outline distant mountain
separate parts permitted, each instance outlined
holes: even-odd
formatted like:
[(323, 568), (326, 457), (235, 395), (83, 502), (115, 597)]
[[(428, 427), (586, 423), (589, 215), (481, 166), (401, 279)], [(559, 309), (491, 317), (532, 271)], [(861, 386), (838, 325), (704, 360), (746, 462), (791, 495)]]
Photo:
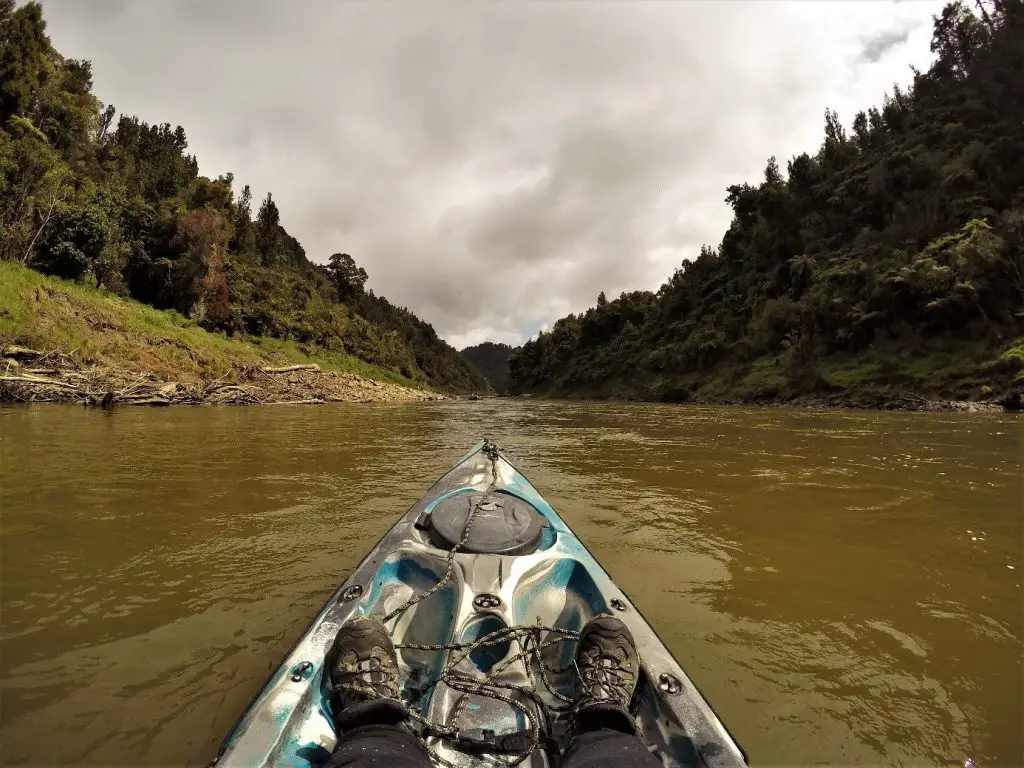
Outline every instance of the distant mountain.
[(490, 384), (497, 395), (508, 395), (510, 388), (510, 381), (508, 361), (515, 348), (508, 345), (485, 342), (474, 346), (463, 349), (460, 353), (481, 371)]

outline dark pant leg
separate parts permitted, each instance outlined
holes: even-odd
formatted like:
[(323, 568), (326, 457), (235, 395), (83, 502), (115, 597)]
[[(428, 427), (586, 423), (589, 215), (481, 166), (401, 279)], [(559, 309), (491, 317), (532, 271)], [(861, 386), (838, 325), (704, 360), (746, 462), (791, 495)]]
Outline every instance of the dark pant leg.
[[(325, 768), (429, 768), (432, 764), (420, 740), (404, 727), (389, 725), (365, 725), (346, 732), (341, 736)], [(637, 736), (610, 728), (601, 728), (580, 734), (572, 743), (562, 764), (563, 768), (661, 768), (661, 762), (651, 754)]]
[(662, 762), (649, 751), (639, 737), (623, 731), (605, 727), (580, 733), (573, 741), (562, 764), (562, 768), (661, 768)]
[(325, 768), (431, 768), (432, 764), (421, 741), (406, 728), (398, 725), (387, 725), (371, 724), (357, 727), (342, 733)]

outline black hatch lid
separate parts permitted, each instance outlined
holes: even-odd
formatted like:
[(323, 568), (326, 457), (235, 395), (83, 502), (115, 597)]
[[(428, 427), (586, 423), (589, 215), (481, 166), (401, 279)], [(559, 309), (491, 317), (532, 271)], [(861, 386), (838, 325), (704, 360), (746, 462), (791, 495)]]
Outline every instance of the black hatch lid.
[(456, 546), (464, 534), (466, 522), (475, 504), (479, 506), (469, 536), (459, 551), (480, 554), (524, 555), (536, 551), (541, 539), (544, 518), (532, 505), (514, 496), (499, 492), (483, 493), (469, 492), (454, 495), (439, 501), (430, 513), (428, 526), (431, 540), (439, 548), (450, 550)]

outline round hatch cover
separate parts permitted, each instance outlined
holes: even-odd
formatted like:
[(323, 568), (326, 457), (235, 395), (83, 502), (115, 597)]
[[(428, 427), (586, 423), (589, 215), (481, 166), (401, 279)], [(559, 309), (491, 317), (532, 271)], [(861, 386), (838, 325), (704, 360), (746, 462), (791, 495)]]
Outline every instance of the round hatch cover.
[(475, 504), (479, 506), (469, 536), (460, 551), (469, 553), (513, 555), (529, 554), (536, 551), (541, 538), (543, 522), (542, 516), (532, 505), (514, 496), (495, 492), (490, 494), (474, 493), (461, 493), (439, 501), (430, 514), (429, 529), (432, 542), (441, 549), (452, 550), (462, 538), (468, 518)]

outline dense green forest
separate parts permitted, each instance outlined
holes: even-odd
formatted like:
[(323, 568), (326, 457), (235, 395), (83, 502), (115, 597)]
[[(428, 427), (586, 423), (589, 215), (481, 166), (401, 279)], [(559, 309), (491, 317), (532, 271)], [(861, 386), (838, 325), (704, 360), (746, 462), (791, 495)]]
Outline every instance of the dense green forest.
[(824, 140), (817, 152), (793, 157), (784, 172), (774, 157), (768, 161), (763, 182), (729, 186), (726, 199), (735, 215), (718, 248), (704, 247), (697, 259), (683, 264), (657, 292), (633, 292), (610, 301), (599, 295), (596, 307), (563, 318), (513, 354), (510, 365), (515, 392), (670, 400), (767, 400), (836, 394), (838, 402), (881, 403), (886, 391), (959, 398), (996, 398), (1020, 390), (1024, 379), (1024, 4), (1019, 0), (986, 0), (976, 6), (952, 2), (934, 21), (931, 69), (913, 73), (912, 88), (895, 87), (880, 106), (857, 114), (848, 133), (835, 112), (826, 109)]
[(416, 315), (365, 289), (367, 274), (348, 254), (335, 253), (325, 265), (311, 263), (299, 242), (286, 231), (272, 193), (256, 205), (247, 184), (236, 192), (233, 175), (211, 179), (201, 176), (182, 127), (147, 123), (101, 104), (94, 95), (90, 62), (63, 58), (50, 44), (40, 4), (33, 2), (16, 9), (14, 0), (0, 0), (0, 257), (69, 280), (86, 282), (159, 308), (176, 309), (209, 330), (231, 335), (257, 335), (294, 341), (309, 351), (344, 352), (413, 380), (444, 389), (470, 392), (487, 388), (482, 375)]
[(463, 349), (461, 353), (482, 372), (495, 393), (502, 396), (510, 394), (510, 379), (508, 362), (514, 348), (505, 344), (485, 342), (474, 346)]

